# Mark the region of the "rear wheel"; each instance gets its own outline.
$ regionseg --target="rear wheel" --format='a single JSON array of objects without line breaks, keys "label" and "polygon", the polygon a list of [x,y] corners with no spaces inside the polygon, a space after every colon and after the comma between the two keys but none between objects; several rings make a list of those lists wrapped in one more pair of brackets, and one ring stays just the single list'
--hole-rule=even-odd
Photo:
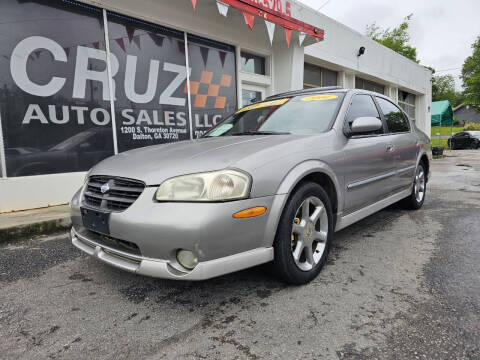
[{"label": "rear wheel", "polygon": [[274,243],[274,266],[277,274],[287,282],[295,284],[304,284],[314,279],[318,274],[326,261],[331,243],[333,230],[333,216],[330,201],[326,193],[321,186],[315,183],[305,183],[298,188],[288,201],[282,214]]},{"label": "rear wheel", "polygon": [[471,148],[472,149],[478,149],[479,145],[478,143],[474,141],[473,143],[472,141]]},{"label": "rear wheel", "polygon": [[414,179],[411,195],[405,199],[404,198],[404,203],[407,208],[415,210],[420,209],[424,203],[426,191],[426,179],[425,166],[423,162],[420,162],[417,167]]}]

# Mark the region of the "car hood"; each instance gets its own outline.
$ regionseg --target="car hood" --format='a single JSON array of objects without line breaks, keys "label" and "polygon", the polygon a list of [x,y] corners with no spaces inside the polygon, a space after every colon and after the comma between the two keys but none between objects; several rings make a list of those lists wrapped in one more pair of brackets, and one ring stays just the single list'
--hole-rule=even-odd
[{"label": "car hood", "polygon": [[146,147],[125,152],[106,159],[92,169],[91,175],[104,175],[124,177],[141,180],[148,185],[157,185],[169,178],[180,175],[217,170],[235,166],[238,162],[265,150],[271,148],[283,147],[292,142],[298,141],[306,136],[286,135],[272,135],[264,136],[256,135],[254,136],[230,136],[200,139]]}]

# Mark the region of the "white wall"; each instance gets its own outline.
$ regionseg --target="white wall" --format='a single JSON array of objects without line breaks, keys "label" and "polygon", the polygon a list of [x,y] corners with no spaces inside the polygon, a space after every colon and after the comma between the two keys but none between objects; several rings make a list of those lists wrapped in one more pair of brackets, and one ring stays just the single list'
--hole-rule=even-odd
[{"label": "white wall", "polygon": [[72,173],[45,175],[0,179],[0,213],[4,212],[29,209],[38,208],[55,205],[65,204],[69,202],[75,192],[82,186],[86,172],[81,172],[77,173]]}]

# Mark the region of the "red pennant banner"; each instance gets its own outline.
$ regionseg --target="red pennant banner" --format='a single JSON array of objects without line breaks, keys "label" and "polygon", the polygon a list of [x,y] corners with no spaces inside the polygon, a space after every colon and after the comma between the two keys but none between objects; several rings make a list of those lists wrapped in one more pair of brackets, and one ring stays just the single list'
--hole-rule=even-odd
[{"label": "red pennant banner", "polygon": [[99,49],[100,47],[100,42],[95,42],[91,45],[93,45],[95,49]]},{"label": "red pennant banner", "polygon": [[227,53],[223,51],[219,51],[219,55],[222,66],[223,69],[224,65]]},{"label": "red pennant banner", "polygon": [[136,27],[127,26],[126,29],[129,41],[130,42],[132,42],[133,36],[134,36],[135,28]]},{"label": "red pennant banner", "polygon": [[197,0],[191,0],[192,5],[194,10],[196,9],[196,6]]},{"label": "red pennant banner", "polygon": [[245,12],[243,12],[243,14],[245,22],[250,29],[252,30],[254,26],[254,20],[255,16],[252,14]]},{"label": "red pennant banner", "polygon": [[292,30],[287,28],[284,28],[286,37],[287,47],[291,46],[290,45],[291,38],[292,32]]},{"label": "red pennant banner", "polygon": [[140,42],[140,35],[137,35],[133,37],[133,41],[138,48],[141,49]]},{"label": "red pennant banner", "polygon": [[70,48],[68,47],[64,47],[66,48],[63,48],[67,56],[68,57],[70,53]]},{"label": "red pennant banner", "polygon": [[39,54],[43,51],[39,50],[34,52],[36,56],[37,60],[39,57],[41,55]]},{"label": "red pennant banner", "polygon": [[119,39],[115,39],[115,40],[117,43],[121,48],[124,52],[126,51],[124,42],[123,38],[117,38]]},{"label": "red pennant banner", "polygon": [[163,45],[163,43],[164,37],[161,36],[151,32],[148,33],[150,37],[155,44],[156,45],[160,47],[164,46]]},{"label": "red pennant banner", "polygon": [[200,46],[200,51],[205,68],[207,65],[209,52],[209,48]]}]

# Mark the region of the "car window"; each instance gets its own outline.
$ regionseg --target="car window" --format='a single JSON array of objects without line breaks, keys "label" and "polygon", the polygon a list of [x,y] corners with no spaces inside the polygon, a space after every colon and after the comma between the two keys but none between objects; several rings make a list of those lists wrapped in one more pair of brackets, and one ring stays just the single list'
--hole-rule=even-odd
[{"label": "car window", "polygon": [[343,100],[344,94],[340,93],[322,93],[311,95],[302,95],[290,98],[277,99],[258,103],[247,106],[239,110],[234,114],[223,121],[205,135],[205,137],[229,136],[242,135],[255,135],[255,133],[284,134],[284,133],[297,134],[310,134],[321,133],[329,130],[331,124]]},{"label": "car window", "polygon": [[[352,101],[346,117],[346,125],[349,131],[351,129],[351,125],[354,120],[359,117],[375,117],[380,119],[380,115],[370,95],[355,95]],[[369,134],[384,134],[383,128],[376,131]]]},{"label": "car window", "polygon": [[390,133],[395,133],[408,132],[410,129],[409,124],[407,119],[401,110],[395,105],[391,102],[383,98],[377,97],[376,99],[385,118],[389,132]]}]

